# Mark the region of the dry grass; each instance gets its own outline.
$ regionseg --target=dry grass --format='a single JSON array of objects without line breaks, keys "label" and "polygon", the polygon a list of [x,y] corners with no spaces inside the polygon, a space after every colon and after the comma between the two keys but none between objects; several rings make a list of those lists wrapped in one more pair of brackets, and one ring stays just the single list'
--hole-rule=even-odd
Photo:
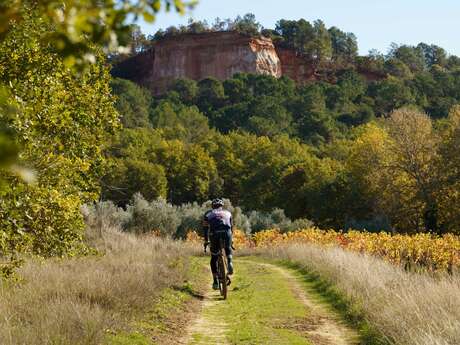
[{"label": "dry grass", "polygon": [[181,243],[152,237],[138,237],[119,232],[116,228],[105,226],[89,233],[89,239],[102,255],[81,258],[38,261],[32,258],[19,271],[21,282],[17,284],[3,282],[0,286],[0,344],[103,344],[106,333],[113,329],[123,329],[137,312],[145,311],[166,287],[182,284],[187,270],[185,256],[190,255],[193,249]]},{"label": "dry grass", "polygon": [[317,273],[335,286],[354,305],[358,306],[369,323],[388,338],[389,343],[411,345],[460,345],[460,277],[444,275],[433,276],[425,274],[408,273],[399,268],[386,263],[379,259],[344,251],[338,248],[325,249],[310,245],[289,245],[284,246],[261,249],[262,254],[279,259],[286,259],[301,265],[311,272]]}]

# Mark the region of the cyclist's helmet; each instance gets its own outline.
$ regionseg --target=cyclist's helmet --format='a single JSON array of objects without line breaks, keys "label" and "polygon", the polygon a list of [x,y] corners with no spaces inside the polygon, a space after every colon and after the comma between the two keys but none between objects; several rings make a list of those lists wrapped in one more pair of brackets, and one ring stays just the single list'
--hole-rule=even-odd
[{"label": "cyclist's helmet", "polygon": [[215,198],[217,199],[212,200],[212,208],[218,208],[223,206],[224,204],[223,200],[219,198]]}]

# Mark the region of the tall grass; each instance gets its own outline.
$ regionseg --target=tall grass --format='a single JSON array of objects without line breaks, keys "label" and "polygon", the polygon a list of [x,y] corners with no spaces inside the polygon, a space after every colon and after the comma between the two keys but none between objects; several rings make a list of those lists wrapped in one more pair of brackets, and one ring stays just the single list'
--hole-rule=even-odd
[{"label": "tall grass", "polygon": [[285,259],[303,266],[307,271],[318,274],[338,289],[353,305],[357,306],[370,324],[387,338],[390,343],[409,345],[460,345],[460,277],[456,276],[408,273],[398,267],[389,264],[379,259],[342,250],[338,248],[322,248],[312,245],[294,244],[290,245],[261,249],[262,254],[276,259]]},{"label": "tall grass", "polygon": [[0,287],[0,344],[103,344],[106,334],[112,329],[123,329],[137,312],[144,311],[151,306],[164,288],[182,284],[187,270],[185,257],[191,254],[193,249],[182,243],[153,237],[140,237],[122,232],[112,223],[100,218],[98,227],[94,223],[88,232],[87,240],[100,254],[81,258],[44,260],[30,259],[18,272],[21,281],[15,283],[2,281]]}]

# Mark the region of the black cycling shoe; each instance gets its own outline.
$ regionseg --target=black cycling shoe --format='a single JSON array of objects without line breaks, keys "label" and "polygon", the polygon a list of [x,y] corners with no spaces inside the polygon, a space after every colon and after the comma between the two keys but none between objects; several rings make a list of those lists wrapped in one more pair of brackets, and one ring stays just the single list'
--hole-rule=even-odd
[{"label": "black cycling shoe", "polygon": [[228,287],[231,283],[231,280],[229,276],[227,276],[227,285]]},{"label": "black cycling shoe", "polygon": [[213,285],[212,286],[213,290],[218,290],[219,288],[219,284],[217,280],[215,281],[213,281]]}]

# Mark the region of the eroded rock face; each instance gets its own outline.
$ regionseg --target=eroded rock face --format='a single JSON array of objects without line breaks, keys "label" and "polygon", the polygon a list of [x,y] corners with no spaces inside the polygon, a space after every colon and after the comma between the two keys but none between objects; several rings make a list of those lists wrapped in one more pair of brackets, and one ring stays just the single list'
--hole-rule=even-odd
[{"label": "eroded rock face", "polygon": [[[208,77],[213,77],[223,80],[230,78],[237,72],[268,74],[277,77],[281,77],[281,64],[271,40],[267,38],[253,38],[244,36],[234,32],[218,32],[202,34],[187,34],[163,40],[154,45],[153,63],[149,69],[136,76],[136,81],[150,88],[154,94],[159,94],[165,91],[173,80],[179,78],[186,78],[198,80]],[[145,62],[138,61],[139,65],[147,66]]]},{"label": "eroded rock face", "polygon": [[315,71],[313,65],[300,56],[298,56],[295,50],[281,47],[276,47],[276,51],[281,63],[282,75],[290,78],[298,84],[302,84],[312,80],[316,80]]},{"label": "eroded rock face", "polygon": [[[156,95],[163,93],[176,78],[187,78],[195,80],[200,80],[210,76],[224,81],[239,72],[246,73],[266,74],[276,77],[287,76],[299,84],[315,80],[335,81],[317,72],[313,63],[298,55],[295,50],[279,46],[275,46],[270,38],[262,37],[250,37],[234,32],[211,32],[199,34],[184,34],[164,39],[156,43],[152,50],[141,53],[122,62],[113,69],[112,75],[131,80],[148,88]],[[369,80],[377,80],[385,77],[368,72],[359,70],[357,71]]]}]

